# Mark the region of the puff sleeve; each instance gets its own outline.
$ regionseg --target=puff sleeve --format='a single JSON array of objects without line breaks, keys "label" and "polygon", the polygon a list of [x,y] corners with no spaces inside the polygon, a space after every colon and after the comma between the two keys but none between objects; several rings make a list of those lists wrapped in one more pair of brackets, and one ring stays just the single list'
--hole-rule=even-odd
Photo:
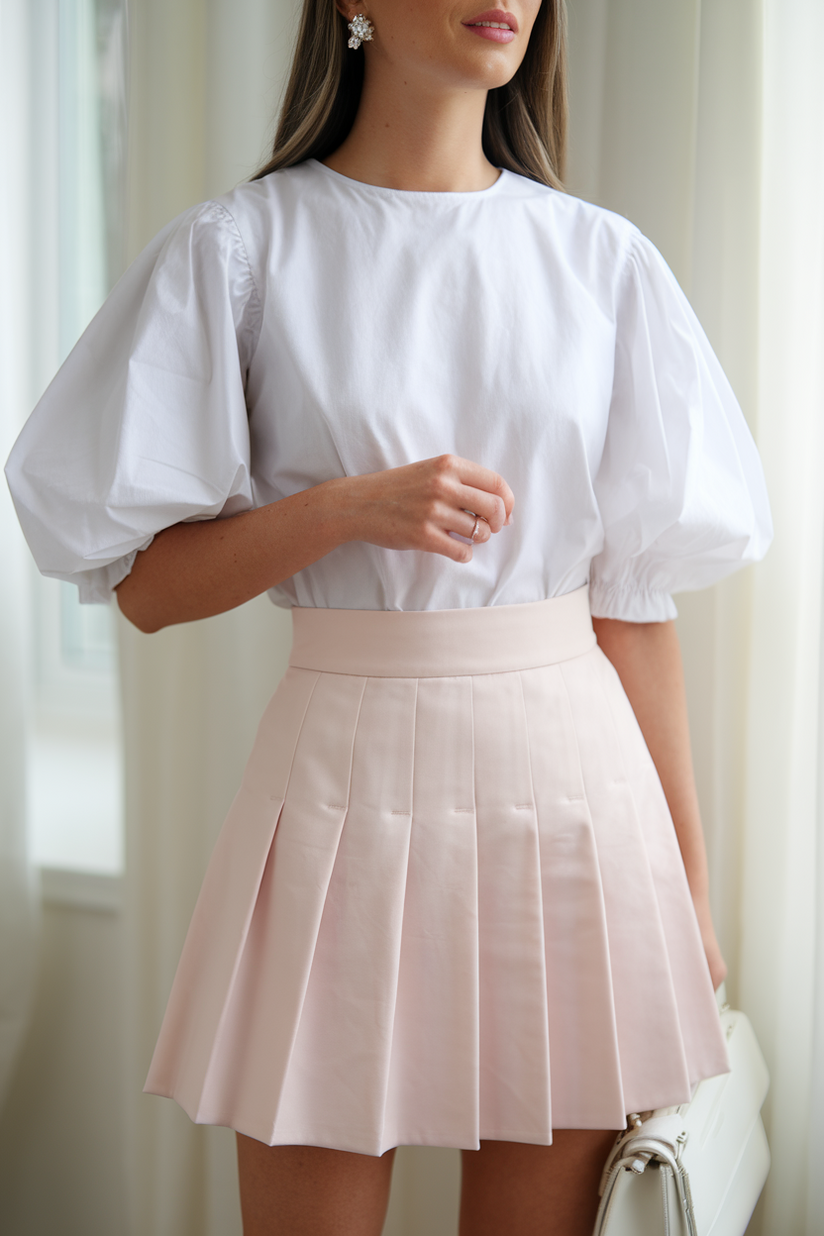
[{"label": "puff sleeve", "polygon": [[764,555],[771,539],[772,529],[764,478],[757,450],[729,383],[689,303],[659,252],[634,229],[618,293],[614,381],[604,448],[594,485],[604,531],[603,548],[591,562],[590,585],[592,612],[597,616],[640,622],[665,621],[677,616],[671,593],[705,587]]},{"label": "puff sleeve", "polygon": [[231,214],[213,201],[187,211],[162,231],[126,272],[62,366],[20,434],[5,469],[18,515],[38,567],[44,574],[77,583],[82,602],[108,601],[113,588],[129,573],[136,554],[162,529],[180,521],[232,514],[252,506],[245,379],[259,329],[261,307],[243,242]]}]

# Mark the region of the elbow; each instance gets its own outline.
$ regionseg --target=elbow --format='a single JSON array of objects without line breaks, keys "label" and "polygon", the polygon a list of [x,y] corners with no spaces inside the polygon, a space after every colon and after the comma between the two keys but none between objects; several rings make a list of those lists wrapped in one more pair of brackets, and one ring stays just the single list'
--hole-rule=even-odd
[{"label": "elbow", "polygon": [[128,621],[142,633],[147,635],[154,634],[163,629],[166,624],[156,620],[153,620],[147,616],[125,611],[121,605],[121,610]]},{"label": "elbow", "polygon": [[134,595],[134,589],[130,587],[124,587],[130,577],[126,577],[122,584],[115,589],[115,594],[119,608],[124,617],[143,634],[153,634],[161,630],[167,624],[161,620],[157,614],[152,612],[150,608],[141,603],[141,597]]},{"label": "elbow", "polygon": [[142,634],[153,634],[158,632],[163,629],[166,624],[133,618],[128,619]]}]

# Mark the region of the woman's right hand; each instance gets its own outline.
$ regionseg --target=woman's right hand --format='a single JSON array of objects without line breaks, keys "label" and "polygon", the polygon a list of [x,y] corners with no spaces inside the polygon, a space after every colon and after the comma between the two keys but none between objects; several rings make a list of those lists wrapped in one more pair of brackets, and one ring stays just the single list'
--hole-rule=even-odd
[{"label": "woman's right hand", "polygon": [[456,539],[450,532],[467,539],[472,536],[476,515],[482,518],[474,538],[474,544],[482,544],[512,521],[514,497],[506,481],[496,473],[478,464],[454,455],[447,454],[389,470],[327,482],[327,499],[333,503],[344,539],[363,541],[394,550],[420,550],[440,554],[458,562],[469,562],[472,557],[473,546]]},{"label": "woman's right hand", "polygon": [[455,456],[445,455],[398,468],[356,477],[335,478],[259,508],[227,518],[175,524],[158,533],[148,547],[137,555],[131,572],[117,588],[118,601],[125,616],[144,632],[225,612],[273,587],[347,542],[360,540],[396,550],[415,549],[441,554],[460,563],[472,559],[473,546],[454,538],[450,532],[470,538],[478,515],[482,517],[474,543],[482,543],[512,519],[513,495],[505,481],[491,470]]}]

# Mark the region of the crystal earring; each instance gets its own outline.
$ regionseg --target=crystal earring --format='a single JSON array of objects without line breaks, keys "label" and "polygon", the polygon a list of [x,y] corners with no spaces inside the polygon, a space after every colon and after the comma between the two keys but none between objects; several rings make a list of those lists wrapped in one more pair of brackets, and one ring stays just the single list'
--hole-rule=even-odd
[{"label": "crystal earring", "polygon": [[356,14],[351,22],[348,23],[348,27],[351,32],[351,36],[348,41],[348,47],[351,49],[356,49],[360,46],[361,42],[372,41],[374,26],[364,14]]}]

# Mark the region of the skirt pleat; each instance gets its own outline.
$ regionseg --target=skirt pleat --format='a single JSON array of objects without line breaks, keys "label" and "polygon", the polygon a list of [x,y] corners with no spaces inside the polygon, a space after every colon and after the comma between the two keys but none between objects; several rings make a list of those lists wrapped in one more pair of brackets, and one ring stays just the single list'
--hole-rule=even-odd
[{"label": "skirt pleat", "polygon": [[[318,1145],[376,1155],[400,1143],[476,1148],[482,1138],[548,1144],[554,1127],[623,1129],[627,1113],[686,1102],[698,1080],[727,1070],[725,1046],[678,844],[658,778],[618,676],[595,644],[584,596],[512,608],[512,650],[496,652],[507,618],[498,611],[458,611],[450,615],[372,615],[362,620],[313,615],[311,624],[330,624],[313,668],[312,641],[300,644],[303,665],[292,664],[267,709],[241,786],[218,842],[190,928],[145,1089],[176,1098],[194,1120],[231,1127],[270,1144]],[[434,619],[466,653],[455,674],[423,672]],[[369,658],[369,627],[380,633],[371,674]],[[341,671],[329,669],[330,631]]]},{"label": "skirt pleat", "polygon": [[478,1128],[478,1035],[477,862],[472,751],[471,679],[430,678],[418,680],[415,741],[414,820],[410,840],[386,1115],[381,1145],[427,1143],[433,1120],[444,1132],[446,1145],[458,1145],[467,1128]]},{"label": "skirt pleat", "polygon": [[553,666],[521,675],[531,737],[530,752],[536,791],[536,809],[540,823],[541,873],[543,893],[550,1055],[552,1062],[553,1120],[557,1127],[619,1128],[625,1113],[605,903],[594,827],[585,792],[569,697],[561,667]]},{"label": "skirt pleat", "polygon": [[[673,979],[651,864],[615,730],[612,698],[616,689],[623,695],[617,675],[603,656],[597,654],[565,665],[563,671],[573,705],[573,717],[579,737],[584,790],[593,824],[607,926],[608,961],[611,971],[616,1041],[621,1067],[623,1105],[627,1111],[649,1110],[638,1106],[639,1099],[649,1099],[651,1108],[674,1103],[673,1092],[690,1095],[682,1034],[673,989]],[[672,861],[684,872],[672,825],[662,792],[656,831],[668,830],[673,844]],[[684,875],[684,908],[695,918]],[[580,730],[582,702],[588,700],[586,729]]]},{"label": "skirt pleat", "polygon": [[520,674],[478,676],[472,680],[475,751],[476,820],[478,859],[478,911],[477,948],[481,960],[479,989],[480,1087],[480,1136],[489,1138],[497,1128],[501,1139],[542,1143],[551,1140],[550,1072],[543,905],[538,828]]}]

